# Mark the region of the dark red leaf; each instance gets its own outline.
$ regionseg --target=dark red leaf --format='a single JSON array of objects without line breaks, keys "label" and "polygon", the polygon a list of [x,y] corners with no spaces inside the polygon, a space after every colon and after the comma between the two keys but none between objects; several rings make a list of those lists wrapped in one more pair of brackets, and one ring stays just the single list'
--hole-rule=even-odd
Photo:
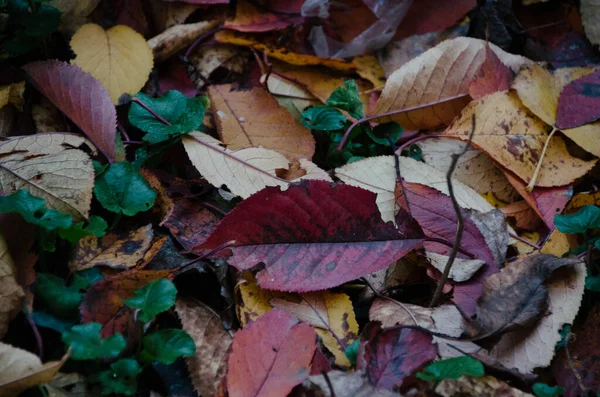
[{"label": "dark red leaf", "polygon": [[416,329],[398,327],[380,331],[371,336],[365,343],[364,348],[365,369],[371,384],[376,387],[393,390],[402,387],[419,370],[426,364],[437,357],[437,348],[432,342],[432,335]]},{"label": "dark red leaf", "polygon": [[228,358],[227,389],[230,397],[273,397],[286,396],[297,385],[309,376],[310,370],[310,364],[316,348],[316,333],[309,324],[301,323],[285,310],[273,309],[238,332],[234,337],[230,354]]},{"label": "dark red leaf", "polygon": [[383,223],[375,202],[376,194],[362,189],[346,185],[332,186],[329,182],[312,180],[290,186],[285,192],[276,187],[266,188],[245,200],[223,219],[215,231],[200,249],[212,249],[233,240],[233,256],[228,262],[239,269],[249,269],[262,262],[267,267],[259,273],[257,279],[262,288],[300,292],[327,289],[385,268],[422,243],[422,238],[400,234],[391,223]]},{"label": "dark red leaf", "polygon": [[89,74],[83,71],[77,66],[54,60],[31,63],[22,67],[30,76],[35,87],[80,128],[94,144],[110,161],[115,159],[116,109],[108,93],[101,83]]},{"label": "dark red leaf", "polygon": [[474,8],[477,4],[477,0],[457,0],[452,2],[435,0],[420,0],[414,2],[398,28],[393,40],[396,40],[417,34],[422,34],[435,31],[441,31],[454,25],[467,14],[467,12]]},{"label": "dark red leaf", "polygon": [[564,87],[559,97],[556,124],[559,128],[573,128],[600,119],[600,69],[573,81]]},{"label": "dark red leaf", "polygon": [[470,96],[474,99],[480,98],[495,92],[509,90],[512,79],[512,72],[499,58],[491,49],[488,42],[486,49],[486,58],[484,62],[481,66],[477,76],[471,83],[469,89]]}]

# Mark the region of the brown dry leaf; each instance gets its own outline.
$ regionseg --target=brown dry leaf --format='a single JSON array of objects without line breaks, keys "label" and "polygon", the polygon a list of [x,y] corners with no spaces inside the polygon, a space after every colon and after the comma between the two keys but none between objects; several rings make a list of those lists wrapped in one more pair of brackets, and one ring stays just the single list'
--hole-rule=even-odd
[{"label": "brown dry leaf", "polygon": [[[476,127],[472,142],[474,146],[484,151],[499,164],[516,174],[519,178],[528,183],[532,178],[541,153],[548,136],[545,124],[541,121],[528,113],[517,96],[512,92],[493,93],[478,100],[472,101],[452,124],[444,134],[448,136],[466,141],[471,131],[472,115],[476,116]],[[542,167],[539,174],[536,185],[546,187],[567,185],[588,172],[594,165],[596,161],[585,161],[572,157],[568,152],[562,139],[554,134],[547,148]]]},{"label": "brown dry leaf", "polygon": [[117,25],[105,31],[101,26],[94,24],[87,24],[82,26],[72,38],[70,42],[71,47],[76,56],[71,62],[90,74],[102,83],[108,92],[114,104],[119,104],[119,99],[124,93],[133,96],[144,86],[153,67],[153,59],[151,50],[143,37],[138,33],[126,25]]},{"label": "brown dry leaf", "polygon": [[313,55],[294,53],[285,48],[280,48],[274,43],[265,41],[264,37],[245,34],[227,30],[222,30],[214,35],[216,41],[222,43],[231,44],[239,46],[250,47],[260,52],[265,52],[267,56],[280,60],[293,65],[309,66],[312,65],[321,65],[339,71],[353,71],[357,66],[351,62],[347,62],[342,59],[334,58],[323,58]]},{"label": "brown dry leaf", "polygon": [[580,10],[582,22],[585,29],[586,36],[591,43],[596,45],[600,45],[600,1],[596,0],[581,0],[580,5]]},{"label": "brown dry leaf", "polygon": [[129,232],[121,233],[109,233],[100,238],[92,236],[86,236],[79,241],[74,251],[73,256],[69,263],[69,268],[73,271],[78,271],[98,266],[105,266],[118,269],[126,269],[134,267],[143,259],[151,244],[153,236],[152,225],[149,224],[138,229]]},{"label": "brown dry leaf", "polygon": [[463,377],[457,380],[443,380],[435,387],[435,392],[444,397],[452,397],[456,396],[467,397],[534,397],[532,394],[526,393],[510,386],[506,383],[491,376],[484,376],[476,378],[468,377]]},{"label": "brown dry leaf", "polygon": [[[449,274],[448,278],[458,282],[463,282],[469,280],[486,262],[482,260],[474,259],[456,258]],[[426,251],[426,255],[432,266],[441,272],[443,272],[449,258],[448,256]]]},{"label": "brown dry leaf", "polygon": [[531,231],[537,230],[543,221],[541,219],[527,201],[521,200],[505,206],[500,209],[505,215],[508,218],[513,218],[515,221],[515,226],[520,229]]},{"label": "brown dry leaf", "polygon": [[8,329],[9,323],[21,309],[25,295],[23,289],[18,283],[16,277],[16,267],[8,248],[7,242],[0,233],[0,338],[2,338]]},{"label": "brown dry leaf", "polygon": [[184,24],[186,20],[194,11],[200,7],[201,5],[177,1],[178,2],[167,2],[160,0],[154,0],[150,2],[152,10],[153,21],[155,22],[157,31],[163,31],[166,29],[176,25]]},{"label": "brown dry leaf", "polygon": [[[327,291],[300,294],[300,301],[275,298],[270,300],[270,305],[275,308],[283,309],[288,311],[301,321],[311,324],[322,339],[324,346],[334,355],[336,365],[343,367],[350,367],[350,363],[344,353],[346,348],[356,340],[358,333],[358,328],[352,303],[348,295],[341,293],[334,293]],[[339,344],[338,340],[342,342],[345,346]]]},{"label": "brown dry leaf", "polygon": [[175,25],[165,30],[161,33],[148,41],[148,45],[152,51],[156,62],[160,62],[168,58],[176,53],[192,44],[199,36],[218,26],[219,22],[217,19],[213,21],[206,21],[189,24]]},{"label": "brown dry leaf", "polygon": [[[505,202],[511,202],[519,196],[503,173],[486,154],[476,149],[471,148],[459,158],[459,159],[452,177],[470,187],[478,193],[482,195],[491,193],[497,198]],[[454,139],[438,138],[431,138],[415,144],[421,148],[423,161],[431,166],[446,174],[451,164],[453,154],[457,154],[462,152],[466,143]]]},{"label": "brown dry leaf", "polygon": [[175,309],[184,329],[194,340],[197,349],[193,356],[185,358],[192,382],[197,393],[202,396],[216,396],[219,385],[227,372],[227,354],[232,341],[232,335],[222,327],[222,323],[218,315],[206,305],[196,301],[179,299],[176,303]]},{"label": "brown dry leaf", "polygon": [[140,172],[148,184],[156,191],[157,195],[154,205],[152,209],[154,212],[158,212],[161,218],[161,221],[158,226],[161,226],[170,218],[175,206],[166,189],[155,174],[146,169],[141,169]]},{"label": "brown dry leaf", "polygon": [[16,110],[11,106],[7,106],[0,109],[0,137],[8,137],[14,134],[14,125],[16,121]]},{"label": "brown dry leaf", "polygon": [[25,87],[25,81],[17,83],[0,86],[0,109],[9,104],[14,105],[17,109],[22,110],[24,104],[24,100],[23,95]]},{"label": "brown dry leaf", "polygon": [[[283,155],[271,150],[260,148],[250,148],[234,151],[221,147],[221,142],[205,134],[198,132],[193,132],[183,137],[184,147],[192,163],[201,174],[214,186],[226,185],[233,194],[246,198],[267,186],[280,186],[285,189],[290,182],[277,176],[278,170],[288,170],[291,164]],[[305,170],[308,172],[301,179],[319,179],[332,181],[326,172],[315,166]]]},{"label": "brown dry leaf", "polygon": [[61,11],[61,25],[60,27],[61,31],[65,31],[70,35],[74,32],[81,26],[88,22],[88,17],[94,10],[100,2],[100,0],[50,0],[49,4]]},{"label": "brown dry leaf", "polygon": [[17,395],[29,388],[44,384],[49,383],[69,357],[69,352],[59,361],[54,361],[43,364],[37,356],[25,350],[20,349],[4,343],[0,343],[0,397],[12,397]]},{"label": "brown dry leaf", "polygon": [[66,132],[70,131],[69,126],[63,113],[53,104],[46,97],[40,96],[39,103],[34,103],[32,106],[32,115],[36,128],[36,132],[40,133],[61,131]]},{"label": "brown dry leaf", "polygon": [[33,136],[17,137],[3,142],[0,146],[0,188],[6,195],[23,188],[29,191],[32,195],[45,199],[48,207],[73,216],[77,222],[88,217],[94,181],[94,173],[91,160],[85,152],[76,148],[81,146],[86,142],[85,138],[77,135],[63,134],[38,134]]},{"label": "brown dry leaf", "polygon": [[360,370],[352,372],[345,372],[337,370],[327,372],[327,381],[323,375],[312,375],[302,383],[302,387],[307,391],[307,396],[334,397],[331,388],[337,397],[398,397],[398,393],[387,389],[375,388],[369,381],[367,376],[364,371]]},{"label": "brown dry leaf", "polygon": [[310,131],[298,122],[285,108],[279,107],[275,98],[265,88],[257,87],[250,90],[244,90],[234,91],[231,85],[212,85],[207,89],[220,138],[226,144],[228,149],[234,151],[252,147],[256,148],[261,147],[279,152],[290,160],[298,160],[302,158],[311,160],[315,150],[315,141]]},{"label": "brown dry leaf", "polygon": [[[379,122],[395,121],[401,124],[406,130],[430,129],[450,124],[469,101],[468,95],[441,103],[437,103],[461,95],[467,95],[471,83],[477,74],[486,57],[486,42],[478,39],[460,37],[455,39],[445,41],[405,64],[389,76],[382,93],[371,115],[376,115],[421,106],[425,107],[415,110],[375,119]],[[501,61],[515,71],[522,65],[532,62],[523,57],[507,53],[491,43],[491,48]]]},{"label": "brown dry leaf", "polygon": [[[518,74],[513,83],[513,87],[524,105],[547,124],[554,127],[556,122],[558,102],[560,94],[565,85],[576,79],[584,76],[592,72],[593,68],[568,68],[560,69],[553,74],[537,64],[526,67]],[[600,133],[600,122],[595,122],[572,128],[559,130],[582,148],[596,156],[600,156],[600,142],[597,138]]]},{"label": "brown dry leaf", "polygon": [[[300,120],[302,112],[309,106],[314,106],[322,104],[317,98],[300,85],[280,76],[276,74],[270,74],[266,83],[269,91],[275,98],[280,106],[284,106],[295,119]],[[260,78],[263,83],[264,79],[268,76],[264,75]]]},{"label": "brown dry leaf", "polygon": [[[193,65],[197,73],[201,74],[207,80],[213,72],[220,67],[225,67],[234,72],[242,74],[247,57],[243,55],[238,47],[227,45],[216,45],[214,46],[203,46],[193,51],[189,58],[190,63]],[[198,87],[204,86],[205,80],[198,78],[195,82]]]},{"label": "brown dry leaf", "polygon": [[359,76],[368,81],[372,84],[374,88],[380,87],[384,85],[386,81],[386,77],[383,69],[380,63],[378,58],[374,55],[362,55],[354,58],[353,61],[356,65],[357,69],[356,72]]}]

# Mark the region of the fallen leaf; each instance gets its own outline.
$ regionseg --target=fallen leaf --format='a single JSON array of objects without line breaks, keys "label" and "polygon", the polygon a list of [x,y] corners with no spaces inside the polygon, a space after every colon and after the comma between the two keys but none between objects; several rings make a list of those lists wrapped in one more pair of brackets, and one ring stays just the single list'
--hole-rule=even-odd
[{"label": "fallen leaf", "polygon": [[[275,308],[288,311],[301,321],[312,325],[317,333],[322,339],[324,346],[335,356],[335,364],[341,367],[351,367],[350,363],[345,355],[346,348],[358,337],[358,325],[356,321],[353,306],[348,295],[341,293],[332,293],[328,291],[319,291],[300,295],[300,301],[295,301],[288,299],[274,298],[270,300],[270,304]],[[340,346],[340,341],[344,344]]]},{"label": "fallen leaf", "polygon": [[600,70],[596,70],[591,73],[576,79],[564,86],[560,94],[556,118],[556,125],[560,128],[571,128],[580,126],[600,119],[600,113],[598,113],[597,108],[600,103],[596,94],[600,80]]},{"label": "fallen leaf", "polygon": [[115,159],[116,111],[108,93],[101,83],[89,74],[84,72],[77,66],[57,61],[43,61],[29,64],[23,67],[29,75],[37,89],[74,122],[106,157],[110,161]]},{"label": "fallen leaf", "polygon": [[62,131],[69,132],[70,130],[67,120],[61,111],[46,98],[40,95],[39,103],[32,103],[32,117],[34,121],[37,133]]},{"label": "fallen leaf", "polygon": [[16,276],[17,271],[14,260],[11,255],[6,241],[0,233],[0,283],[1,287],[0,300],[0,338],[6,333],[10,322],[17,314],[21,310],[25,295],[23,288],[18,284]]},{"label": "fallen leaf", "polygon": [[[422,108],[389,116],[376,118],[378,122],[396,121],[408,130],[427,129],[449,125],[469,101],[468,97],[469,87],[485,60],[486,54],[486,43],[481,40],[460,37],[455,39],[445,41],[405,64],[389,76],[382,93],[371,115],[375,115],[417,107]],[[507,53],[490,43],[493,52],[509,67],[516,70],[522,65],[531,62],[525,58]]]},{"label": "fallen leaf", "polygon": [[49,383],[69,357],[69,352],[59,361],[53,361],[43,364],[37,356],[25,350],[0,342],[0,396],[5,397],[10,397],[18,395],[30,388],[47,383]]},{"label": "fallen leaf", "polygon": [[185,358],[192,382],[197,393],[203,396],[215,396],[219,385],[225,376],[227,369],[227,354],[232,341],[232,336],[224,329],[219,317],[213,310],[201,303],[190,300],[177,300],[175,309],[181,321],[183,328],[193,339],[197,348],[194,356]]},{"label": "fallen leaf", "polygon": [[506,383],[491,376],[478,377],[480,378],[463,377],[457,380],[443,380],[435,387],[435,392],[445,397],[452,397],[458,395],[466,397],[496,397],[500,395],[504,397],[534,397],[532,394],[526,393],[510,386]]},{"label": "fallen leaf", "polygon": [[433,0],[422,0],[417,3],[413,3],[402,23],[395,34],[395,38],[407,37],[412,35],[444,30],[454,25],[467,14],[468,11],[476,7],[476,1],[472,0],[460,0],[451,5],[446,3]]},{"label": "fallen leaf", "polygon": [[580,10],[582,22],[585,29],[586,35],[590,42],[596,45],[600,44],[600,31],[598,23],[600,19],[600,15],[599,11],[600,3],[596,0],[582,0],[580,4]]},{"label": "fallen leaf", "polygon": [[280,60],[293,65],[302,65],[306,66],[315,65],[321,65],[339,71],[350,71],[354,70],[356,66],[352,62],[347,62],[342,59],[336,58],[323,58],[313,55],[294,53],[285,48],[279,48],[276,43],[269,42],[262,38],[227,30],[222,30],[214,35],[215,40],[221,43],[232,44],[238,46],[248,46],[260,52],[265,52],[267,56]]},{"label": "fallen leaf", "polygon": [[[318,99],[299,84],[275,74],[269,74],[266,83],[269,91],[275,98],[280,106],[285,107],[296,120],[300,120],[302,118],[301,114],[307,107],[320,105],[321,103]],[[263,75],[260,80],[263,81],[267,76]]]},{"label": "fallen leaf", "polygon": [[[448,276],[451,279],[457,282],[463,282],[469,280],[485,263],[484,261],[477,259],[472,259],[456,258]],[[426,255],[432,266],[442,273],[448,261],[448,256],[438,254],[431,252],[426,252]]]},{"label": "fallen leaf", "polygon": [[[527,183],[531,181],[543,148],[548,138],[545,125],[535,117],[529,115],[517,96],[511,92],[504,92],[491,94],[468,104],[461,114],[443,134],[466,141],[470,135],[472,114],[476,116],[476,125],[472,142],[475,147],[482,150],[498,163],[517,175],[521,179]],[[546,151],[536,185],[544,187],[563,186],[586,174],[594,165],[596,161],[584,161],[571,156],[568,152],[563,139],[555,135],[551,139]]]},{"label": "fallen leaf", "polygon": [[478,99],[492,93],[509,90],[512,79],[512,72],[499,58],[494,51],[492,51],[489,45],[486,48],[486,56],[485,60],[482,64],[478,73],[469,86],[469,94],[474,99]]},{"label": "fallen leaf", "polygon": [[156,174],[146,169],[140,169],[140,173],[152,189],[156,191],[157,197],[152,210],[160,216],[161,221],[158,226],[163,226],[172,215],[175,205],[168,195],[167,191]]},{"label": "fallen leaf", "polygon": [[24,99],[23,95],[25,88],[25,81],[16,83],[0,86],[0,109],[9,104],[14,105],[17,109],[22,110],[24,103]]},{"label": "fallen leaf", "polygon": [[364,369],[371,384],[378,388],[396,390],[409,383],[414,374],[437,356],[437,348],[432,342],[432,335],[417,329],[396,327],[382,330],[378,328],[361,343],[364,354],[364,368],[357,363],[357,369]]},{"label": "fallen leaf", "polygon": [[101,26],[94,24],[87,24],[82,26],[72,38],[70,42],[71,47],[76,56],[72,62],[101,82],[108,92],[114,104],[120,104],[119,98],[124,94],[133,96],[139,92],[146,82],[153,67],[152,53],[143,36],[127,26],[117,25],[105,31]]},{"label": "fallen leaf", "polygon": [[[284,156],[275,151],[261,148],[250,148],[234,151],[221,147],[221,142],[205,134],[198,132],[193,132],[183,137],[184,147],[192,163],[209,182],[215,186],[226,185],[233,194],[246,198],[268,186],[288,186],[289,182],[277,176],[277,170],[287,170],[290,164]],[[326,173],[315,166],[312,173],[304,175],[301,179],[318,179],[331,180]]]},{"label": "fallen leaf", "polygon": [[196,247],[204,243],[206,240],[215,229],[220,219],[208,209],[203,207],[200,202],[196,202],[192,199],[182,198],[174,200],[174,208],[169,218],[164,223],[176,240],[187,250],[192,250]]},{"label": "fallen leaf", "polygon": [[[277,188],[266,188],[241,203],[221,221],[216,230],[201,248],[212,249],[224,243],[235,240],[232,246],[233,256],[228,262],[239,269],[249,269],[261,262],[266,263],[266,269],[258,273],[259,284],[264,288],[297,292],[311,291],[329,288],[385,268],[421,243],[421,236],[401,236],[391,224],[382,221],[376,207],[374,194],[358,188],[343,185],[331,186],[328,181],[305,181],[292,185],[284,192]],[[282,208],[276,217],[272,212],[276,208]]]},{"label": "fallen leaf", "polygon": [[92,191],[94,180],[94,173],[91,160],[85,152],[76,148],[83,146],[85,142],[84,138],[76,135],[66,134],[39,134],[31,136],[16,137],[3,142],[0,146],[0,185],[4,194],[14,193],[20,189],[26,189],[34,196],[45,199],[48,207],[73,216],[74,220],[81,221],[88,217],[92,195]]},{"label": "fallen leaf", "polygon": [[229,150],[238,150],[253,147],[261,147],[279,152],[291,161],[303,158],[311,160],[315,149],[315,141],[310,131],[303,126],[286,110],[278,106],[274,97],[269,94],[265,89],[257,87],[250,90],[234,91],[231,85],[212,85],[208,89],[212,109],[220,137]]},{"label": "fallen leaf", "polygon": [[237,333],[234,338],[228,359],[227,384],[227,391],[231,397],[239,397],[263,395],[268,396],[278,396],[287,395],[293,387],[301,383],[309,375],[311,362],[316,346],[315,339],[316,335],[308,324],[299,323],[293,316],[284,311],[274,309],[269,312]]},{"label": "fallen leaf", "polygon": [[354,57],[353,61],[357,68],[356,72],[359,76],[368,81],[372,84],[374,88],[379,87],[385,84],[386,80],[386,76],[378,58],[374,55],[362,55],[360,56]]},{"label": "fallen leaf", "polygon": [[[208,79],[214,71],[221,67],[224,67],[234,72],[239,73],[243,72],[247,57],[243,53],[238,47],[228,45],[216,44],[213,46],[206,46],[195,49],[189,57],[189,61],[194,66],[196,71],[206,79]],[[201,77],[194,81],[198,87],[204,86],[206,82]]]},{"label": "fallen leaf", "polygon": [[179,2],[162,1],[154,2],[154,1],[150,3],[153,11],[153,20],[156,25],[157,31],[163,31],[173,26],[183,24],[200,6],[191,2]]},{"label": "fallen leaf", "polygon": [[250,1],[241,0],[236,3],[236,13],[234,18],[225,21],[224,26],[228,29],[243,32],[265,32],[275,30],[281,30],[292,24],[301,24],[304,18],[299,15],[276,14],[257,7]]},{"label": "fallen leaf", "polygon": [[[337,396],[368,397],[391,397],[398,396],[398,393],[384,389],[378,389],[370,383],[364,371],[345,372],[337,370],[333,370],[326,373],[329,383],[323,374],[312,375],[302,383],[302,387],[308,390],[307,396],[314,396],[333,397]],[[333,389],[334,396],[331,389]]]},{"label": "fallen leaf", "polygon": [[81,239],[74,250],[72,258],[69,263],[69,268],[73,271],[79,271],[98,266],[105,266],[118,269],[125,269],[135,267],[144,256],[150,247],[153,235],[152,226],[153,225],[149,224],[141,228],[124,233],[119,234],[112,232],[100,238],[92,236],[88,236]]},{"label": "fallen leaf", "polygon": [[95,9],[100,2],[100,0],[51,0],[49,4],[61,11],[61,30],[69,32],[69,36],[79,28],[79,27],[87,22],[88,18],[87,18]]},{"label": "fallen leaf", "polygon": [[517,228],[529,231],[536,231],[542,223],[540,218],[532,207],[524,199],[513,203],[501,208],[501,210],[507,218],[513,218]]},{"label": "fallen leaf", "polygon": [[219,22],[217,19],[212,21],[204,21],[195,23],[176,25],[171,27],[154,37],[150,39],[147,43],[153,53],[156,62],[160,62],[165,60],[176,53],[192,44],[198,37],[214,28],[218,26]]}]

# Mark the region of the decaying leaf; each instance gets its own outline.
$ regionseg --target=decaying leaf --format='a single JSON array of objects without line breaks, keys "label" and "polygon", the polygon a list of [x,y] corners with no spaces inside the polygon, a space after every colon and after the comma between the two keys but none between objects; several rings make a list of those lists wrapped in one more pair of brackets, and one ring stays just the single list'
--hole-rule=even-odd
[{"label": "decaying leaf", "polygon": [[[320,105],[321,103],[316,97],[299,84],[290,80],[274,74],[270,74],[266,82],[269,91],[276,99],[280,106],[285,107],[297,120],[301,120],[301,114],[307,107],[312,106]],[[268,76],[264,75],[260,77],[262,81]]]},{"label": "decaying leaf", "polygon": [[331,389],[324,375],[313,375],[303,382],[302,387],[308,390],[308,396],[312,396],[335,397],[332,393],[332,388],[335,396],[370,397],[393,397],[399,395],[395,392],[381,388],[377,388],[370,383],[364,371],[344,372],[337,370],[333,370],[326,373],[331,384]]},{"label": "decaying leaf", "polygon": [[[477,39],[461,37],[445,41],[405,64],[389,76],[380,98],[371,114],[375,115],[420,106],[425,106],[420,109],[385,117],[377,118],[378,122],[396,121],[409,130],[433,128],[449,124],[469,101],[465,96],[441,103],[437,103],[468,93],[470,84],[476,76],[486,57],[486,42]],[[531,62],[525,58],[507,53],[490,43],[492,50],[504,64],[516,71],[522,65]]]},{"label": "decaying leaf", "polygon": [[504,91],[509,89],[512,78],[512,71],[503,63],[495,52],[491,50],[489,44],[486,48],[486,56],[485,60],[481,66],[478,74],[469,86],[469,94],[474,99],[478,99],[492,93]]},{"label": "decaying leaf", "polygon": [[43,364],[37,356],[25,350],[20,349],[4,343],[0,343],[0,397],[10,397],[18,395],[22,392],[29,388],[44,384],[49,383],[69,357],[68,353],[59,361],[54,361]]},{"label": "decaying leaf", "polygon": [[[548,138],[547,127],[538,119],[528,114],[518,97],[512,91],[492,94],[469,103],[458,118],[453,123],[444,134],[451,137],[467,140],[471,131],[472,115],[476,116],[476,126],[472,141],[474,146],[484,151],[499,164],[516,174],[519,178],[528,183],[532,178],[545,143]],[[546,151],[536,185],[544,187],[563,186],[586,174],[594,165],[596,161],[584,161],[571,156],[567,150],[564,140],[555,134],[551,139]]]},{"label": "decaying leaf", "polygon": [[114,104],[119,104],[119,99],[124,93],[133,96],[139,92],[146,82],[153,67],[153,60],[152,53],[142,35],[127,26],[117,25],[105,31],[101,26],[94,24],[87,24],[82,26],[72,38],[70,44],[72,49],[76,56],[72,63],[78,66],[84,71],[89,73],[103,84]]},{"label": "decaying leaf", "polygon": [[261,147],[279,152],[290,160],[296,160],[302,158],[311,160],[315,149],[315,142],[310,131],[300,124],[286,109],[279,107],[274,97],[269,92],[262,88],[254,88],[250,90],[235,91],[231,85],[214,85],[209,87],[208,92],[219,135],[227,148],[234,151],[254,147]]},{"label": "decaying leaf", "polygon": [[316,346],[316,334],[308,324],[300,323],[291,315],[275,308],[237,333],[234,338],[228,359],[227,384],[227,390],[230,397],[241,397],[263,395],[268,396],[287,395],[293,387],[301,383],[309,375],[311,362]]},{"label": "decaying leaf", "polygon": [[600,19],[600,3],[596,0],[581,0],[580,7],[581,16],[582,22],[584,26],[586,35],[589,41],[596,45],[600,45],[600,27],[599,23]]},{"label": "decaying leaf", "polygon": [[[277,176],[278,170],[287,170],[290,165],[289,161],[281,154],[272,150],[253,147],[236,151],[232,151],[220,146],[221,142],[205,134],[198,132],[193,132],[183,137],[184,147],[192,163],[205,178],[212,184],[216,186],[226,185],[233,194],[246,198],[267,186],[278,186],[285,187],[289,185],[288,181]],[[300,179],[315,179],[330,180],[329,176],[315,165],[311,173],[307,173]]]},{"label": "decaying leaf", "polygon": [[32,79],[35,86],[43,94],[81,129],[101,152],[110,160],[115,160],[116,110],[107,91],[100,82],[87,73],[83,72],[79,67],[58,61],[46,61],[28,64],[23,67]]},{"label": "decaying leaf", "polygon": [[248,1],[240,0],[236,5],[236,14],[234,18],[226,20],[224,24],[225,28],[243,32],[265,32],[275,30],[281,30],[294,23],[302,23],[303,17],[299,15],[277,14],[269,12],[262,7],[259,8]]},{"label": "decaying leaf", "polygon": [[80,240],[76,247],[71,260],[68,267],[73,271],[78,271],[98,266],[105,266],[118,269],[124,269],[131,268],[139,264],[150,247],[153,235],[151,224],[145,226],[127,233],[109,233],[103,237],[99,238],[92,236],[87,236]]},{"label": "decaying leaf", "polygon": [[55,105],[54,105],[46,98],[40,95],[39,103],[32,103],[32,117],[34,121],[36,129],[36,132],[40,133],[47,132],[53,132],[60,131],[69,132],[70,128],[66,118]]},{"label": "decaying leaf", "polygon": [[560,94],[557,112],[556,123],[559,128],[571,128],[576,127],[596,121],[600,118],[600,114],[598,111],[599,102],[596,90],[600,82],[599,75],[600,70],[596,69],[591,73],[576,79],[565,85]]},{"label": "decaying leaf", "polygon": [[161,62],[186,47],[192,44],[196,38],[214,28],[218,26],[219,20],[205,21],[188,24],[175,25],[165,30],[158,35],[150,39],[147,43],[153,53],[156,62]]},{"label": "decaying leaf", "polygon": [[291,293],[269,290],[261,288],[257,283],[255,278],[251,271],[245,271],[240,273],[236,288],[239,298],[236,307],[237,317],[243,327],[257,319],[272,308],[270,301],[279,298],[279,299],[294,300],[297,296]]},{"label": "decaying leaf", "polygon": [[[403,236],[390,224],[384,224],[375,205],[375,195],[365,190],[345,185],[332,186],[328,181],[304,181],[283,191],[278,188],[266,188],[241,203],[221,221],[217,229],[201,248],[212,249],[227,242],[235,241],[232,248],[233,256],[228,262],[239,269],[250,269],[262,261],[267,267],[257,274],[259,283],[263,288],[301,292],[326,289],[385,268],[421,243],[421,236]],[[277,216],[272,215],[274,208],[278,208]]]},{"label": "decaying leaf", "polygon": [[88,218],[94,180],[94,173],[91,160],[85,152],[76,148],[84,145],[85,139],[80,136],[68,134],[38,134],[32,136],[16,137],[6,141],[0,145],[0,188],[6,195],[21,189],[26,189],[34,196],[45,199],[48,207],[73,216],[76,221]]},{"label": "decaying leaf", "polygon": [[23,289],[18,283],[16,277],[17,269],[9,251],[9,248],[4,238],[0,233],[0,323],[0,338],[7,332],[9,323],[20,310],[25,296]]},{"label": "decaying leaf", "polygon": [[[469,280],[485,263],[484,261],[477,259],[471,259],[457,258],[454,263],[451,269],[448,277],[457,282],[463,282]],[[431,252],[427,252],[426,254],[432,266],[442,273],[448,260],[447,256],[438,254]]]},{"label": "decaying leaf", "polygon": [[193,339],[196,345],[196,351],[194,356],[185,358],[193,384],[199,395],[206,396],[215,396],[219,385],[227,372],[227,354],[232,341],[232,336],[223,327],[219,316],[208,307],[201,303],[190,300],[177,300],[175,308],[181,321],[183,328]]},{"label": "decaying leaf", "polygon": [[9,104],[14,105],[17,109],[22,110],[24,103],[24,99],[23,95],[25,87],[25,82],[23,82],[0,86],[0,109]]},{"label": "decaying leaf", "polygon": [[478,377],[480,378],[463,377],[457,380],[443,380],[435,387],[435,392],[445,397],[451,397],[459,395],[466,397],[495,397],[500,395],[504,397],[533,397],[533,395],[519,390],[510,386],[506,383],[491,376]]}]

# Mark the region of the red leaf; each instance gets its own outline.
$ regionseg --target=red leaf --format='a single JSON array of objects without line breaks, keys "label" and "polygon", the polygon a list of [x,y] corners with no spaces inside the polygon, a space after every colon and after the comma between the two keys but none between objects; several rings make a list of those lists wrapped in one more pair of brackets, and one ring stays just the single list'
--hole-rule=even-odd
[{"label": "red leaf", "polygon": [[564,87],[559,97],[556,124],[559,128],[573,128],[600,119],[600,69],[573,81]]},{"label": "red leaf", "polygon": [[267,267],[259,273],[257,279],[262,288],[300,292],[327,289],[385,268],[422,243],[421,237],[401,235],[391,223],[383,223],[375,202],[376,194],[359,188],[346,185],[332,186],[329,182],[313,180],[290,186],[285,192],[276,187],[266,188],[242,202],[222,220],[216,230],[200,249],[212,249],[234,239],[233,256],[228,262],[240,270],[251,268],[261,262]]},{"label": "red leaf", "polygon": [[477,4],[476,0],[458,0],[452,1],[426,0],[420,0],[414,2],[398,28],[393,40],[396,40],[417,34],[423,34],[435,31],[441,31],[454,25],[465,16],[467,12],[474,8]]},{"label": "red leaf", "polygon": [[108,93],[101,83],[89,74],[83,71],[77,66],[54,60],[31,63],[22,67],[30,76],[36,88],[73,121],[105,156],[110,161],[115,160],[116,110]]},{"label": "red leaf", "polygon": [[488,42],[486,50],[486,58],[484,62],[481,66],[478,75],[471,83],[469,89],[470,96],[474,99],[478,99],[494,92],[509,90],[512,79],[512,72],[499,58],[491,49]]},{"label": "red leaf", "polygon": [[293,24],[301,24],[305,18],[299,15],[276,14],[268,11],[270,7],[259,8],[247,1],[243,0],[237,0],[236,15],[233,20],[227,20],[224,25],[226,28],[243,32],[264,32],[276,30],[281,30]]},{"label": "red leaf", "polygon": [[309,376],[310,364],[316,348],[316,333],[309,324],[301,323],[289,313],[278,309],[273,309],[262,316],[257,320],[238,332],[233,339],[232,347],[228,360],[229,366],[227,374],[227,388],[230,397],[273,397],[286,396],[293,388]]},{"label": "red leaf", "polygon": [[427,363],[433,360],[437,355],[437,348],[432,342],[432,335],[419,330],[410,328],[390,328],[370,335],[364,346],[365,369],[371,384],[378,388],[383,388],[393,390],[400,388],[420,369]]}]

